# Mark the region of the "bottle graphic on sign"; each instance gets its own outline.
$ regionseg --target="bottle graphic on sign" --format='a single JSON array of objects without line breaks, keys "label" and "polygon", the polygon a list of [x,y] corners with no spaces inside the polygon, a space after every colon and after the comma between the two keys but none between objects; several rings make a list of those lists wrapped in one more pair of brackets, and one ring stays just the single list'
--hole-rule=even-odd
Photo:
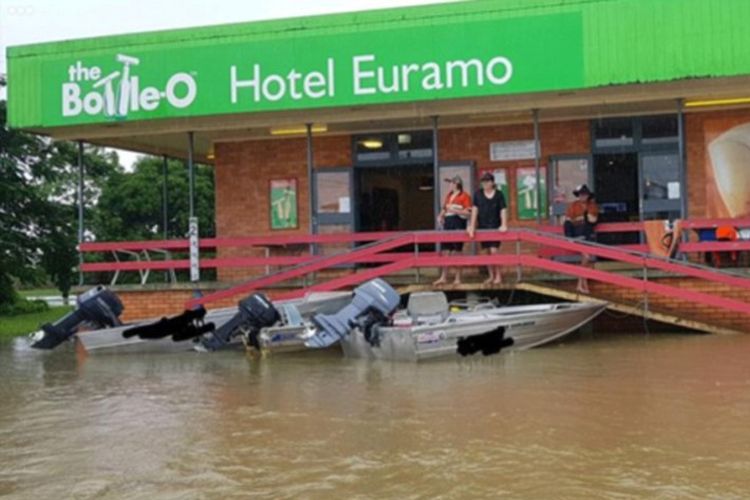
[{"label": "bottle graphic on sign", "polygon": [[140,64],[140,59],[122,54],[118,54],[116,57],[117,61],[123,63],[122,77],[120,83],[119,93],[118,116],[126,116],[128,112],[130,101],[131,89],[130,68],[131,64],[136,65]]}]

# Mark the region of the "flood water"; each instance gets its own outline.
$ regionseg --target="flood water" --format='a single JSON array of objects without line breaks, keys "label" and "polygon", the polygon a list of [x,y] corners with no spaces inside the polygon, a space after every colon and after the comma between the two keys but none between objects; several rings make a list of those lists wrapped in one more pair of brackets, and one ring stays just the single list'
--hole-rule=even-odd
[{"label": "flood water", "polygon": [[102,356],[79,360],[71,348],[47,354],[24,349],[20,342],[0,346],[0,494],[15,498],[133,498],[166,499],[223,498],[457,498],[506,496],[510,498],[750,498],[750,337],[591,334],[573,338],[564,343],[531,351],[483,359],[412,364],[348,361],[331,354],[284,356],[252,361],[242,353]]}]

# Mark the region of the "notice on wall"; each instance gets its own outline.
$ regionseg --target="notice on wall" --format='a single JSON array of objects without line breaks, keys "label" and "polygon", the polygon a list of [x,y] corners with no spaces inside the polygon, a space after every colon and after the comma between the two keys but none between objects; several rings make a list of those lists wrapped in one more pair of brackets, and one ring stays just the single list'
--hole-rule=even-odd
[{"label": "notice on wall", "polygon": [[528,220],[537,218],[538,202],[541,202],[541,217],[546,217],[548,197],[546,186],[546,167],[540,167],[539,188],[537,191],[537,181],[536,170],[533,166],[529,168],[520,168],[516,170],[517,182],[517,208],[519,220]]},{"label": "notice on wall", "polygon": [[679,199],[680,197],[680,182],[669,182],[667,185],[668,195],[668,199]]},{"label": "notice on wall", "polygon": [[523,141],[514,141],[494,142],[490,144],[490,157],[491,161],[509,161],[535,159],[536,153],[536,142],[533,140],[525,140]]},{"label": "notice on wall", "polygon": [[272,230],[281,229],[289,229],[298,227],[297,198],[297,179],[276,179],[270,181],[270,225]]},{"label": "notice on wall", "polygon": [[348,197],[340,197],[339,200],[339,213],[349,213],[351,212],[351,208],[350,197],[346,196]]}]

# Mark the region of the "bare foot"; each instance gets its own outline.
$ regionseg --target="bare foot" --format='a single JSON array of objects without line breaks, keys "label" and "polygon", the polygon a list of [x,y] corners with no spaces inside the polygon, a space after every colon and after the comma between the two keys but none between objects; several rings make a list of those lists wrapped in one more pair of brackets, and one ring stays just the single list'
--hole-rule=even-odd
[{"label": "bare foot", "polygon": [[493,283],[491,284],[498,285],[503,285],[502,278],[497,278],[491,282]]},{"label": "bare foot", "polygon": [[493,277],[491,277],[482,282],[483,285],[489,285],[493,283]]},{"label": "bare foot", "polygon": [[439,278],[439,279],[434,282],[433,281],[433,286],[437,286],[442,285],[446,283],[446,279],[444,278]]},{"label": "bare foot", "polygon": [[585,284],[579,283],[577,287],[577,291],[582,294],[586,294],[586,295],[590,294],[590,291],[587,285]]},{"label": "bare foot", "polygon": [[459,286],[462,285],[462,281],[458,279],[456,279],[453,281],[453,285],[455,286]]}]

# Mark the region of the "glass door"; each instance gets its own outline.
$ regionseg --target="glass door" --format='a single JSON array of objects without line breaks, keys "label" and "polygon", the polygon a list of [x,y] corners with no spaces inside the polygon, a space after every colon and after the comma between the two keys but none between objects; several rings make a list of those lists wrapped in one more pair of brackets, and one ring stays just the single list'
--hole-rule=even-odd
[{"label": "glass door", "polygon": [[680,217],[682,189],[680,171],[680,165],[678,153],[666,152],[648,152],[640,154],[640,207],[642,220],[657,219],[675,219]]},{"label": "glass door", "polygon": [[550,183],[552,187],[549,191],[550,201],[549,199],[550,215],[555,223],[559,223],[564,215],[567,208],[568,204],[575,200],[573,192],[579,185],[586,184],[593,189],[591,178],[591,161],[589,156],[572,156],[568,157],[560,156],[550,158]]},{"label": "glass door", "polygon": [[[318,234],[351,233],[354,227],[354,219],[352,197],[353,187],[352,168],[329,168],[327,169],[316,169],[314,173],[314,231]],[[318,245],[315,253],[324,254],[330,254],[339,253],[353,247],[350,243]]]}]

